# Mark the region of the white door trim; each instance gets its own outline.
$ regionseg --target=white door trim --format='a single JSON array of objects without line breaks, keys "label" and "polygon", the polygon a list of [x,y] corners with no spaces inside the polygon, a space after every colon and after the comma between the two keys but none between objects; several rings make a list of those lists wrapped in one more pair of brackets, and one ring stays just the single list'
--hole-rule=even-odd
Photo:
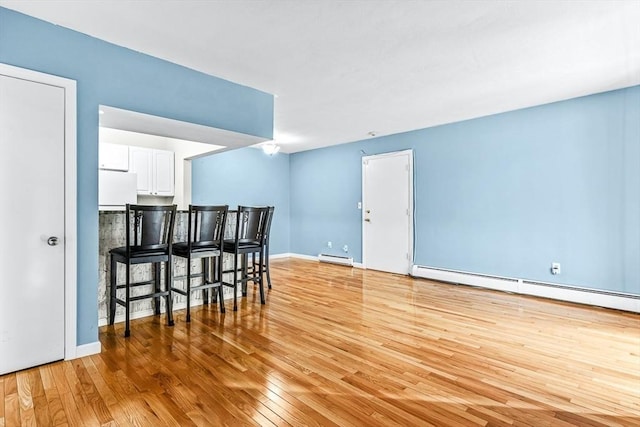
[{"label": "white door trim", "polygon": [[366,185],[365,163],[370,160],[378,158],[397,156],[407,156],[409,168],[409,224],[408,231],[409,235],[407,252],[409,255],[409,260],[407,260],[407,274],[411,273],[411,268],[413,264],[414,232],[414,193],[413,189],[414,185],[413,158],[413,149],[399,151],[367,156],[362,156],[362,210],[361,214],[362,238],[362,267],[367,269],[366,258],[366,233],[365,220],[366,193],[365,189]]},{"label": "white door trim", "polygon": [[65,139],[64,143],[65,149],[64,173],[65,185],[65,239],[64,243],[65,255],[64,299],[65,325],[65,360],[76,358],[77,350],[77,334],[76,330],[77,320],[77,204],[76,121],[76,82],[77,81],[0,63],[0,74],[20,79],[28,80],[63,88],[65,95]]}]

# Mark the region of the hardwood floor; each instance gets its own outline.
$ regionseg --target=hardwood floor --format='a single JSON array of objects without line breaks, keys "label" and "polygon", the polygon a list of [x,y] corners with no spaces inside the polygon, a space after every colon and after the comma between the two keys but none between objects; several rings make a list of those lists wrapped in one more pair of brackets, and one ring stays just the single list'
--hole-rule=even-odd
[{"label": "hardwood floor", "polygon": [[137,425],[142,426],[302,425],[321,426],[466,426],[470,425],[557,426],[640,426],[640,315],[427,281],[389,274],[291,259],[272,261],[273,290],[268,293],[266,306],[260,306],[257,290],[250,291],[235,314],[228,301],[226,315],[220,315],[215,305],[194,308],[191,325],[184,322],[184,311],[176,311],[176,326],[167,328],[164,316],[132,321],[132,337],[122,338],[123,324],[101,328],[102,354],[71,361],[55,363],[0,377],[0,426],[32,425],[47,426]]}]

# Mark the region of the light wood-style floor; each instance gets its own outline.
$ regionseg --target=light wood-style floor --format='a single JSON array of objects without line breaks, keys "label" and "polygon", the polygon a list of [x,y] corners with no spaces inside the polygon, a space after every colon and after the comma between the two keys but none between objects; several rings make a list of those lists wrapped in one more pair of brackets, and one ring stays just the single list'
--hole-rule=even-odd
[{"label": "light wood-style floor", "polygon": [[274,287],[268,294],[267,306],[260,306],[256,291],[251,291],[236,314],[228,303],[227,315],[221,316],[214,304],[193,310],[191,324],[184,323],[184,311],[176,311],[176,326],[167,328],[164,316],[132,321],[132,338],[122,338],[123,324],[100,329],[103,353],[73,361],[56,363],[0,377],[0,426],[30,425],[47,426],[139,425],[144,426],[300,425],[331,426],[462,426],[479,425],[548,426],[640,426],[640,315],[551,301],[301,260],[279,260],[272,263]]}]

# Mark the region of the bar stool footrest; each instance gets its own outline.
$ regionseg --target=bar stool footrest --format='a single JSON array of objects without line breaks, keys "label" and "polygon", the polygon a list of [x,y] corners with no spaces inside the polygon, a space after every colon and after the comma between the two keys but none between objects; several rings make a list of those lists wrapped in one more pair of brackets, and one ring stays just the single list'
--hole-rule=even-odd
[{"label": "bar stool footrest", "polygon": [[[129,286],[132,287],[147,285],[153,285],[155,284],[155,280],[151,280],[140,282],[130,283]],[[124,289],[126,288],[126,284],[118,284],[120,285],[116,285],[116,289]]]}]

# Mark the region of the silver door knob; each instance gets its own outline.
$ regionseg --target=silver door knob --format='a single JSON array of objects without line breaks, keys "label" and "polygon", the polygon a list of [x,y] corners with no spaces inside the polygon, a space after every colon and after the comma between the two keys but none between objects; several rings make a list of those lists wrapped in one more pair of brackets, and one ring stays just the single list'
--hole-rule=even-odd
[{"label": "silver door knob", "polygon": [[56,246],[58,243],[58,237],[54,236],[52,236],[47,239],[47,244],[50,246]]}]

